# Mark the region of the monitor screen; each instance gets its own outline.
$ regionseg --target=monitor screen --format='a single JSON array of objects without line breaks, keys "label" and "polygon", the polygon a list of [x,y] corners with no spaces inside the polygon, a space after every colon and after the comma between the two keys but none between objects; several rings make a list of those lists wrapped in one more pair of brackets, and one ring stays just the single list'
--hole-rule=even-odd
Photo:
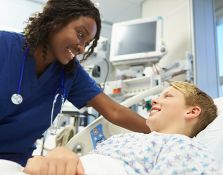
[{"label": "monitor screen", "polygon": [[118,23],[115,23],[112,28],[111,46],[110,53],[110,61],[114,63],[117,62],[122,62],[124,63],[132,61],[138,62],[139,61],[147,61],[152,58],[158,58],[165,53],[161,50],[162,44],[161,22],[158,17],[155,19],[140,19]]},{"label": "monitor screen", "polygon": [[145,52],[151,51],[155,51],[156,47],[156,22],[150,22],[152,23],[147,23],[135,24],[123,26],[118,26],[116,30],[120,31],[116,34],[115,38],[116,42],[114,53],[115,56],[120,55],[131,54]]}]

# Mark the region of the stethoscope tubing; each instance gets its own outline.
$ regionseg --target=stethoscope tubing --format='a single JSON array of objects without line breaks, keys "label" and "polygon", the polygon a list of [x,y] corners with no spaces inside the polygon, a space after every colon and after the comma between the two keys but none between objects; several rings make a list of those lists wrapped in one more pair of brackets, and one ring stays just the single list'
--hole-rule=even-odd
[{"label": "stethoscope tubing", "polygon": [[29,51],[29,48],[26,48],[25,54],[23,56],[23,61],[21,69],[19,82],[17,91],[18,92],[16,93],[22,95],[20,94],[21,92],[21,86],[23,77],[25,64],[25,60],[27,59]]}]

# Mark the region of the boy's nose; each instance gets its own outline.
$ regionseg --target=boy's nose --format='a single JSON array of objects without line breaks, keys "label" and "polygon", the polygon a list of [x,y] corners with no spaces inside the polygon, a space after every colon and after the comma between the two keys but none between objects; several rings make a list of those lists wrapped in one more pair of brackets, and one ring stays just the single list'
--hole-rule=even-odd
[{"label": "boy's nose", "polygon": [[157,104],[157,99],[153,99],[151,103],[152,106],[156,104]]}]

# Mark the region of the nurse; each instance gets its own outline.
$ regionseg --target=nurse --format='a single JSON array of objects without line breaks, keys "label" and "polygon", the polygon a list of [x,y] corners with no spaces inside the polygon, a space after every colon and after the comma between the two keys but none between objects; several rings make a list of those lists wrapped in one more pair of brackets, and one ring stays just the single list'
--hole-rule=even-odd
[{"label": "nurse", "polygon": [[[145,123],[145,119],[127,108],[120,105],[112,100],[102,92],[95,82],[84,70],[75,56],[83,53],[83,59],[85,59],[93,52],[99,38],[101,27],[101,21],[99,11],[90,0],[48,0],[42,12],[30,17],[24,30],[24,34],[2,31],[0,33],[0,159],[5,159],[13,161],[25,166],[28,158],[30,158],[35,147],[34,143],[49,127],[51,123],[51,114],[55,118],[61,108],[62,103],[66,100],[70,101],[76,108],[81,108],[88,105],[94,108],[107,119],[113,123],[131,130],[145,133],[149,131]],[[60,168],[72,166],[72,161],[67,161],[70,156],[65,156],[60,164]],[[58,155],[65,155],[62,150],[50,155],[52,159]],[[85,51],[85,46],[89,46],[89,50]],[[52,106],[54,106],[54,110],[52,112]]]}]

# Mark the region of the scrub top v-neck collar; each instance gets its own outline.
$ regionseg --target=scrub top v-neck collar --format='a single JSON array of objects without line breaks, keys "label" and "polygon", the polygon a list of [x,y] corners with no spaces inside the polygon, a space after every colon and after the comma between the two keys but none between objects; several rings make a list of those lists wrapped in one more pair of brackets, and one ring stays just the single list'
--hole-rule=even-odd
[{"label": "scrub top v-neck collar", "polygon": [[35,87],[38,88],[40,86],[41,86],[49,80],[50,76],[51,76],[53,71],[55,71],[56,74],[56,71],[54,70],[58,70],[54,68],[59,66],[59,63],[56,61],[55,61],[49,65],[45,71],[38,77],[36,73],[36,65],[35,60],[36,59],[32,58],[30,60],[31,67],[30,65],[31,71],[29,72],[32,72],[32,76],[31,74],[32,78],[33,82],[32,82]]}]

